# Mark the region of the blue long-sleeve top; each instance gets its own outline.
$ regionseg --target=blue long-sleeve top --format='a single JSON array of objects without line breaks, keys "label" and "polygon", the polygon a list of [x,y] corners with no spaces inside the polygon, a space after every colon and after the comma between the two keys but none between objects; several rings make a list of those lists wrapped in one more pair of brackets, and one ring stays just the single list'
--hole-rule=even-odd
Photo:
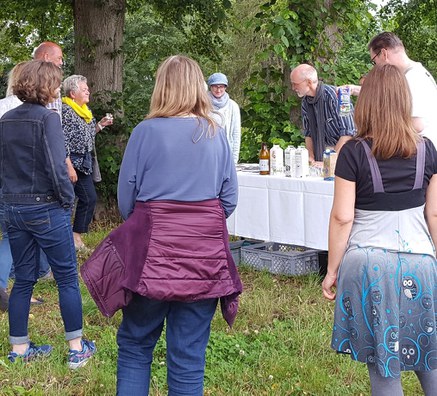
[{"label": "blue long-sleeve top", "polygon": [[[230,216],[236,207],[238,198],[238,183],[233,158],[224,130],[218,126],[215,137],[210,138],[206,136],[207,124],[205,120],[194,117],[173,117],[169,118],[156,118],[143,121],[135,127],[129,140],[124,154],[119,175],[118,186],[118,205],[122,216],[125,220],[133,210],[136,201],[165,200],[172,200],[190,202],[219,198],[222,204],[226,217]],[[203,136],[198,139],[203,130]]]}]

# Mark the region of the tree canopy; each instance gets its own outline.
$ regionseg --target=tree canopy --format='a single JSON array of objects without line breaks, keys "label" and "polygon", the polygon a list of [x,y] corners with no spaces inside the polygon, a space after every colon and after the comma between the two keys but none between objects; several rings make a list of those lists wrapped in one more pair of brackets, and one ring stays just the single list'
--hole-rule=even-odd
[{"label": "tree canopy", "polygon": [[378,12],[372,0],[20,0],[3,0],[0,9],[0,75],[5,83],[5,73],[16,63],[30,58],[33,48],[44,40],[58,42],[63,49],[66,60],[64,74],[83,74],[88,78],[92,93],[91,107],[96,115],[110,111],[118,113],[115,125],[96,138],[105,181],[99,188],[108,196],[114,196],[116,179],[124,144],[132,129],[147,113],[157,67],[164,58],[175,53],[182,53],[197,59],[206,76],[217,71],[225,73],[230,81],[228,91],[242,108],[243,133],[241,155],[243,162],[256,160],[261,140],[279,144],[284,148],[289,144],[297,145],[302,141],[299,99],[290,91],[289,70],[301,63],[310,63],[315,66],[322,80],[330,84],[356,83],[371,67],[367,45],[372,36],[383,30],[393,30],[403,40],[412,59],[420,61],[437,76],[437,49],[436,43],[437,0],[391,0]]}]

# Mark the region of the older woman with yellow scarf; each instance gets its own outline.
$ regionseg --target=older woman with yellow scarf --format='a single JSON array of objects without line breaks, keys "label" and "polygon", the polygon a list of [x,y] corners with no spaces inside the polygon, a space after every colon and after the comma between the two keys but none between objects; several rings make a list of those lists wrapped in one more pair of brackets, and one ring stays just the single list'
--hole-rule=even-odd
[{"label": "older woman with yellow scarf", "polygon": [[87,106],[90,94],[86,77],[79,75],[72,75],[64,80],[63,84],[63,88],[65,95],[62,99],[62,123],[67,154],[77,175],[77,181],[74,187],[75,194],[78,200],[73,226],[74,243],[77,250],[86,249],[84,242],[82,241],[81,234],[88,232],[88,228],[93,216],[96,204],[97,197],[92,175],[93,173],[93,153],[96,133],[100,132],[104,127],[112,124],[112,116],[108,115],[97,122],[94,118],[91,111]]}]

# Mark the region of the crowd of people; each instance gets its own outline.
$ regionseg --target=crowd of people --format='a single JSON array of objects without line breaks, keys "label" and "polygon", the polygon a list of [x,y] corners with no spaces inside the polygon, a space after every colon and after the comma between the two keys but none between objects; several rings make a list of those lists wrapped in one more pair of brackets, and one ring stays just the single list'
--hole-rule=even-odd
[{"label": "crowd of people", "polygon": [[[419,63],[408,58],[402,41],[393,33],[384,32],[371,39],[368,47],[372,69],[355,85],[346,86],[358,100],[349,114],[339,116],[337,88],[319,81],[316,69],[310,64],[297,65],[290,73],[291,88],[302,100],[303,133],[311,165],[321,166],[325,149],[332,148],[338,153],[329,234],[328,270],[321,287],[325,298],[336,301],[331,348],[367,365],[373,395],[402,395],[401,371],[415,371],[426,396],[434,395],[437,388],[437,264],[436,260],[437,226],[437,121],[437,87],[433,76]],[[168,385],[170,395],[203,395],[205,353],[212,319],[219,301],[224,318],[231,326],[236,317],[242,285],[230,251],[225,220],[237,206],[238,185],[235,167],[240,158],[241,123],[239,105],[229,97],[227,75],[215,72],[206,81],[198,64],[188,57],[178,55],[167,58],[158,68],[148,116],[132,132],[122,160],[118,183],[118,206],[124,222],[105,239],[81,268],[82,277],[102,311],[122,308],[123,318],[118,331],[117,395],[148,394],[153,350],[166,325]],[[92,220],[97,198],[95,184],[95,135],[114,122],[109,114],[97,122],[88,106],[90,93],[85,76],[73,75],[62,80],[62,50],[56,43],[44,42],[34,51],[34,60],[17,64],[10,74],[7,97],[0,101],[0,177],[1,185],[0,220],[3,236],[0,246],[0,308],[9,310],[10,362],[50,355],[51,345],[33,345],[28,334],[28,318],[34,286],[38,279],[52,275],[58,287],[60,308],[69,347],[68,367],[83,367],[96,351],[95,342],[82,338],[82,312],[75,252],[87,249],[82,239]],[[5,291],[12,266],[14,281],[8,303]]]}]

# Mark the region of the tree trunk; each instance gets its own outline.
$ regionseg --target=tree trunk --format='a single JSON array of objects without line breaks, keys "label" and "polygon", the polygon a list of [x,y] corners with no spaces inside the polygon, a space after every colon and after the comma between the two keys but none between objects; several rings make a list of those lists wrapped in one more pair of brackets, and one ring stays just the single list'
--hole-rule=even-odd
[{"label": "tree trunk", "polygon": [[122,92],[122,77],[123,57],[121,49],[122,45],[126,6],[126,0],[74,0],[74,31],[75,53],[75,73],[83,75],[87,78],[90,90],[94,97],[98,96],[100,101],[105,102],[110,99],[110,92]]},{"label": "tree trunk", "polygon": [[[333,55],[337,53],[341,46],[338,28],[338,26],[334,23],[330,25],[326,25],[324,31],[327,39],[328,39],[331,50],[332,48]],[[332,9],[333,0],[324,0],[324,6],[328,11]]]}]

